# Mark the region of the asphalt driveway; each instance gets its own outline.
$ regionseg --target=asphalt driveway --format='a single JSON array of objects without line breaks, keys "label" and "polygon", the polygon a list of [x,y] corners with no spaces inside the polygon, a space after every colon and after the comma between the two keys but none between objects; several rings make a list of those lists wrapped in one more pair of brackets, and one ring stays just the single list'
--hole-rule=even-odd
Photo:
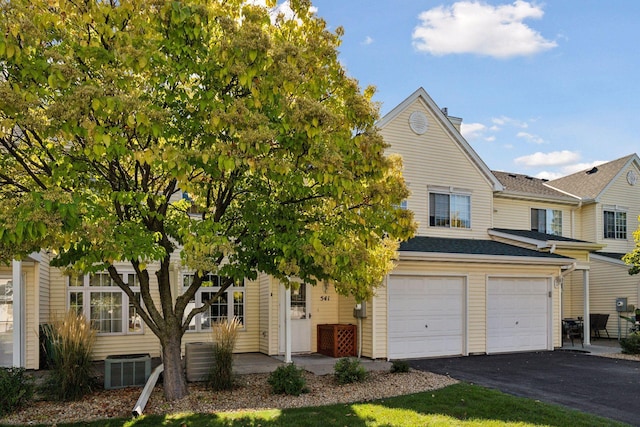
[{"label": "asphalt driveway", "polygon": [[554,351],[548,352],[520,353],[449,358],[410,360],[410,364],[413,368],[447,375],[459,380],[499,390],[509,394],[561,405],[638,426],[640,422],[640,362],[599,357],[576,352]]}]

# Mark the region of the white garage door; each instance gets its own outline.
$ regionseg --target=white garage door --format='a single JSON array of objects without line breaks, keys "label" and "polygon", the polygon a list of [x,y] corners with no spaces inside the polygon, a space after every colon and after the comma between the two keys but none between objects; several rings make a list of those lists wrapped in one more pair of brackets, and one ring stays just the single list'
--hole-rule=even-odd
[{"label": "white garage door", "polygon": [[548,280],[539,278],[490,278],[488,282],[487,307],[487,353],[545,350],[549,347],[550,321],[549,308],[550,304]]},{"label": "white garage door", "polygon": [[464,352],[465,287],[465,278],[455,277],[392,276],[389,281],[389,321],[388,348],[389,358],[393,359],[460,355]]}]

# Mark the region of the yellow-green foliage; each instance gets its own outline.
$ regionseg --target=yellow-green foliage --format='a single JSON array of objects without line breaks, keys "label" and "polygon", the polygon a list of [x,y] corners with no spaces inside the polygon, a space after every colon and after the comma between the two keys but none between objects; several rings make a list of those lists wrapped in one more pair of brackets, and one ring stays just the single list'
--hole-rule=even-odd
[{"label": "yellow-green foliage", "polygon": [[83,315],[77,313],[73,310],[69,310],[62,318],[55,319],[51,328],[46,330],[52,345],[52,353],[53,368],[49,379],[45,385],[46,391],[53,397],[60,400],[74,400],[79,398],[91,389],[92,375],[91,370],[92,366],[91,357],[96,337],[96,332],[90,325]]}]

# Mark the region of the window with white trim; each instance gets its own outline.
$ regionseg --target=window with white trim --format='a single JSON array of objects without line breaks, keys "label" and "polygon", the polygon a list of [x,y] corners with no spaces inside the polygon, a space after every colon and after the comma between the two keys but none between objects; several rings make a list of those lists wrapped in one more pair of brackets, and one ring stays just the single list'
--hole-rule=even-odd
[{"label": "window with white trim", "polygon": [[[102,272],[88,275],[70,277],[68,284],[68,307],[85,316],[90,321],[92,328],[96,329],[99,334],[139,334],[143,332],[143,322],[135,307],[125,292],[117,286],[108,273]],[[120,276],[130,287],[138,301],[140,300],[140,289],[137,276],[132,273],[124,273]]]},{"label": "window with white trim", "polygon": [[[203,313],[196,315],[191,321],[188,328],[189,331],[206,331],[210,330],[213,323],[221,321],[233,316],[237,317],[241,324],[244,326],[245,304],[245,290],[243,281],[235,282],[235,283],[224,291],[221,295],[216,298],[208,309]],[[190,302],[185,311],[185,317],[193,308],[200,307],[211,300],[220,289],[224,278],[213,274],[209,274],[204,278],[201,286],[197,292],[194,299]],[[193,282],[194,274],[183,274],[183,291]]]},{"label": "window with white trim", "polygon": [[561,236],[562,234],[562,210],[544,209],[531,208],[531,230],[547,234]]},{"label": "window with white trim", "polygon": [[604,238],[611,239],[620,239],[627,240],[627,215],[626,211],[614,210],[606,210],[603,212],[604,224]]},{"label": "window with white trim", "polygon": [[471,207],[470,203],[471,199],[470,195],[456,194],[449,194],[429,192],[429,225],[436,227],[459,228],[470,228],[471,215],[470,214]]}]

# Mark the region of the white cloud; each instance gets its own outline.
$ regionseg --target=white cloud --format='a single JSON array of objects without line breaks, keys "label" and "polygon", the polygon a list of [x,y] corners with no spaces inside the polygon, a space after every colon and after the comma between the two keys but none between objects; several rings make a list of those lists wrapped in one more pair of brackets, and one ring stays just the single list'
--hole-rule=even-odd
[{"label": "white cloud", "polygon": [[493,129],[496,130],[500,130],[500,127],[508,125],[513,127],[527,129],[529,124],[520,120],[505,116],[500,117],[492,118],[492,123],[494,124]]},{"label": "white cloud", "polygon": [[375,40],[371,37],[369,36],[368,35],[362,43],[362,45],[371,45],[374,41]]},{"label": "white cloud", "polygon": [[535,177],[541,179],[552,180],[565,176],[565,174],[557,172],[556,172],[543,171],[535,175]]},{"label": "white cloud", "polygon": [[562,168],[563,176],[575,173],[581,171],[590,169],[601,164],[606,163],[606,161],[595,161],[588,163],[578,163],[566,166]]},{"label": "white cloud", "polygon": [[465,139],[470,140],[481,138],[483,133],[486,129],[486,126],[480,123],[471,123],[467,124],[463,122],[461,125],[461,133]]},{"label": "white cloud", "polygon": [[413,43],[416,50],[438,56],[449,54],[463,54],[467,53],[483,55],[498,58],[508,58],[518,56],[529,56],[556,47],[558,43],[546,39],[539,33],[522,22],[526,19],[541,19],[544,13],[541,7],[526,1],[518,0],[512,4],[495,6],[474,0],[457,2],[450,6],[440,6],[420,13],[419,17],[420,23],[412,33]]},{"label": "white cloud", "polygon": [[547,153],[537,152],[531,155],[519,157],[514,160],[515,163],[529,167],[550,166],[557,166],[566,165],[577,161],[581,157],[578,153],[567,150],[558,151]]},{"label": "white cloud", "polygon": [[519,138],[521,138],[533,143],[538,144],[542,144],[546,141],[542,138],[540,136],[525,132],[518,132],[516,136]]}]

